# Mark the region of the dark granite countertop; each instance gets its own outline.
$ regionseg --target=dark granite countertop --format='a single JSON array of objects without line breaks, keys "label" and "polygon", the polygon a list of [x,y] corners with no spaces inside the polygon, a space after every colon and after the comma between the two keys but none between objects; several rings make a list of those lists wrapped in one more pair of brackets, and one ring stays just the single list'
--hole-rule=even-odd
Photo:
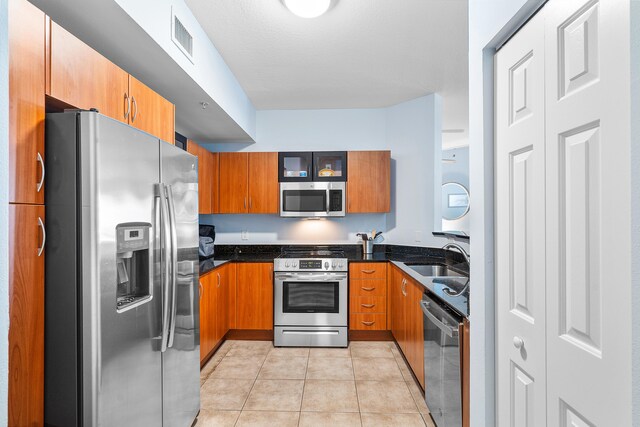
[{"label": "dark granite countertop", "polygon": [[[432,248],[381,244],[374,246],[374,254],[363,254],[361,245],[331,245],[332,249],[342,249],[350,263],[363,262],[391,262],[443,302],[452,308],[462,316],[467,317],[469,312],[468,304],[469,292],[457,297],[451,297],[444,290],[448,288],[445,283],[438,283],[424,277],[410,268],[410,264],[440,264],[445,265],[459,272],[461,276],[468,276],[468,267],[463,258],[459,253],[438,248]],[[204,275],[228,262],[271,262],[280,255],[283,248],[292,247],[292,245],[216,245],[214,257],[200,260],[200,275]]]}]

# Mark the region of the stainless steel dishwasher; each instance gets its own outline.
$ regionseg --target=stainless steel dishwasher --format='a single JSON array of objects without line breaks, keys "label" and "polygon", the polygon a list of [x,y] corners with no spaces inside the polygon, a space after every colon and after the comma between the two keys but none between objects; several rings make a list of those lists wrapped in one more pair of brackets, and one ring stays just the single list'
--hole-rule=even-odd
[{"label": "stainless steel dishwasher", "polygon": [[462,423],[461,363],[461,350],[459,332],[459,326],[462,322],[462,318],[447,307],[424,294],[420,303],[424,316],[424,361],[425,383],[425,400],[437,427],[460,427]]}]

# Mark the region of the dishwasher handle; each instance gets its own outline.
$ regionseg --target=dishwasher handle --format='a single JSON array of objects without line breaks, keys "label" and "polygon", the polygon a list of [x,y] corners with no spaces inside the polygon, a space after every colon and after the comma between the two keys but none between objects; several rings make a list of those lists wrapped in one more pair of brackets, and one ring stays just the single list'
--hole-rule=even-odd
[{"label": "dishwasher handle", "polygon": [[422,300],[420,302],[420,306],[425,316],[437,327],[448,336],[454,338],[452,337],[457,337],[459,332],[456,324],[456,327],[451,326],[444,323],[438,319],[436,315],[432,313],[429,309],[429,302]]}]

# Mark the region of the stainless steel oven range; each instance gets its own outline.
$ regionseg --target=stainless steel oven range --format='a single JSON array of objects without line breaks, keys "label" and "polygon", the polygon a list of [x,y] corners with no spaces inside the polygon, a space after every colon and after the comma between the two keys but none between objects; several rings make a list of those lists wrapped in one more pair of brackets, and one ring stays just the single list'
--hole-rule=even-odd
[{"label": "stainless steel oven range", "polygon": [[329,248],[286,248],[274,262],[274,346],[285,346],[347,347],[348,343],[347,329],[348,323],[347,309],[348,305],[348,262],[343,252]]}]

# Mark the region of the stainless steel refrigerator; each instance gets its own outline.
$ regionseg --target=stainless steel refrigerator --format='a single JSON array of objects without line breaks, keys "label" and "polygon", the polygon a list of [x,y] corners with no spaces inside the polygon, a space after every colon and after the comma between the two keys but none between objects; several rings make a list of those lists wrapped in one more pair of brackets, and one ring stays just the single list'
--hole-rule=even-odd
[{"label": "stainless steel refrigerator", "polygon": [[197,158],[144,132],[92,111],[67,111],[46,116],[46,214],[47,246],[45,272],[45,424],[55,426],[191,426],[199,411],[199,339]]}]

